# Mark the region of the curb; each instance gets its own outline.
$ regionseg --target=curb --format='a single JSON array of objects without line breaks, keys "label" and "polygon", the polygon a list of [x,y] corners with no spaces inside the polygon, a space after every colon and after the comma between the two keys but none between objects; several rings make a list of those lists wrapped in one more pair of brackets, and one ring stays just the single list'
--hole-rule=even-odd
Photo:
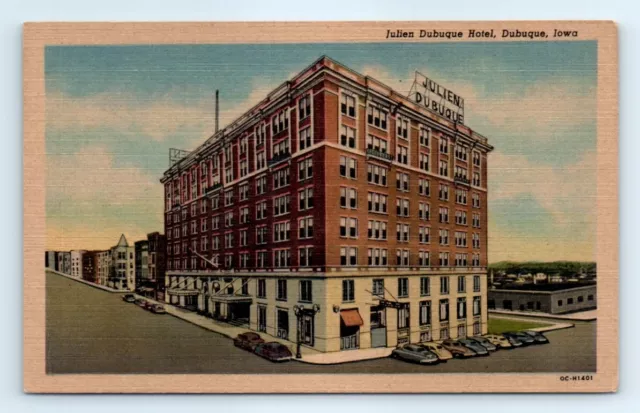
[{"label": "curb", "polygon": [[109,287],[98,284],[81,279],[72,276],[52,269],[45,267],[45,272],[50,272],[57,275],[62,276],[70,280],[75,281],[80,283],[106,292],[113,293],[121,293],[119,294],[125,293],[125,294],[129,293],[133,293],[133,291],[127,290],[121,290],[113,289]]}]

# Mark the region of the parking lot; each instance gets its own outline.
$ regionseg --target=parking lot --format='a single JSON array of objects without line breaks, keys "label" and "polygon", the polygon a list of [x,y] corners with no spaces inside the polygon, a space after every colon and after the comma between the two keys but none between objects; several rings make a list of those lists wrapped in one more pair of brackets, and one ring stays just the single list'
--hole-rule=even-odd
[{"label": "parking lot", "polygon": [[467,359],[456,359],[440,364],[425,366],[387,358],[336,365],[311,365],[293,361],[279,364],[272,363],[235,347],[230,339],[166,314],[154,314],[133,304],[123,302],[120,295],[99,290],[51,273],[47,273],[46,338],[46,367],[49,374],[82,373],[121,373],[175,374],[194,373],[266,373],[271,374],[294,373],[436,373],[555,372],[594,372],[596,368],[596,322],[576,322],[574,328],[545,333],[551,343],[510,350],[499,350],[486,357],[475,357]]}]

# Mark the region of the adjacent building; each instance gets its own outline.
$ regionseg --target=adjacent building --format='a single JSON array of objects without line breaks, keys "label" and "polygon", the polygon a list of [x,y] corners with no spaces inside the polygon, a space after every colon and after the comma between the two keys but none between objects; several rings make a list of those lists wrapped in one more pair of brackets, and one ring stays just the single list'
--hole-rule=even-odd
[{"label": "adjacent building", "polygon": [[[145,290],[150,287],[145,286],[149,281],[149,269],[148,265],[149,251],[149,244],[148,240],[141,240],[134,243],[135,257],[135,285],[136,291],[143,287]],[[151,288],[151,292],[153,291]]]},{"label": "adjacent building", "polygon": [[492,149],[487,139],[463,124],[464,99],[418,73],[409,97],[324,56],[267,95],[264,100],[174,164],[164,174],[167,266],[165,301],[206,314],[327,352],[477,335],[487,332],[487,155]]},{"label": "adjacent building", "polygon": [[81,278],[86,281],[97,283],[97,277],[98,255],[98,251],[85,251],[82,255],[82,271]]},{"label": "adjacent building", "polygon": [[597,308],[597,286],[595,282],[572,283],[527,284],[519,285],[514,285],[501,289],[490,289],[488,293],[488,309],[515,311],[531,311],[552,314],[561,314],[588,310]]},{"label": "adjacent building", "polygon": [[149,283],[153,289],[155,295],[154,298],[158,300],[164,300],[165,281],[166,269],[166,236],[158,232],[154,232],[147,235],[148,245],[148,269]]},{"label": "adjacent building", "polygon": [[125,236],[122,234],[117,245],[109,249],[111,261],[107,286],[121,290],[135,290],[135,251],[134,246],[129,246]]},{"label": "adjacent building", "polygon": [[71,274],[71,253],[67,251],[57,251],[57,266],[56,270],[65,274]]},{"label": "adjacent building", "polygon": [[83,261],[82,256],[88,251],[82,250],[70,250],[71,276],[78,278],[83,278]]}]

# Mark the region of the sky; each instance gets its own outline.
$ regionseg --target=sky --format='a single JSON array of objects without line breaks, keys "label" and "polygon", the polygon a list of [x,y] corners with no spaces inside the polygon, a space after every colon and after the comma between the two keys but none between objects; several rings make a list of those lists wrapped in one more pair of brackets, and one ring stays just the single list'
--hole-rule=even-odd
[{"label": "sky", "polygon": [[409,43],[109,46],[48,46],[45,51],[47,180],[46,185],[47,249],[104,249],[115,245],[123,232],[131,243],[154,231],[163,231],[163,188],[159,181],[168,164],[169,148],[194,149],[214,131],[214,90],[220,89],[220,121],[223,128],[281,84],[324,54],[361,73],[374,77],[400,92],[408,93],[416,69],[465,98],[465,124],[488,138],[495,149],[489,156],[489,262],[534,260],[541,261],[566,260],[595,261],[596,199],[596,124],[597,46],[596,42],[522,42],[466,43]]}]

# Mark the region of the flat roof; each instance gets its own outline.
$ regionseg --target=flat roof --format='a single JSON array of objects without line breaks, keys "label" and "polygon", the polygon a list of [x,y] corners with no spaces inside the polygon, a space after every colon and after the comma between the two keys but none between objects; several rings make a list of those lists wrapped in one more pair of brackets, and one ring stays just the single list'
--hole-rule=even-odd
[{"label": "flat roof", "polygon": [[531,283],[525,284],[514,284],[502,285],[501,288],[492,288],[488,291],[505,292],[507,291],[512,292],[553,292],[595,286],[597,286],[597,282],[589,281],[590,282],[562,283],[542,283],[535,284]]}]

